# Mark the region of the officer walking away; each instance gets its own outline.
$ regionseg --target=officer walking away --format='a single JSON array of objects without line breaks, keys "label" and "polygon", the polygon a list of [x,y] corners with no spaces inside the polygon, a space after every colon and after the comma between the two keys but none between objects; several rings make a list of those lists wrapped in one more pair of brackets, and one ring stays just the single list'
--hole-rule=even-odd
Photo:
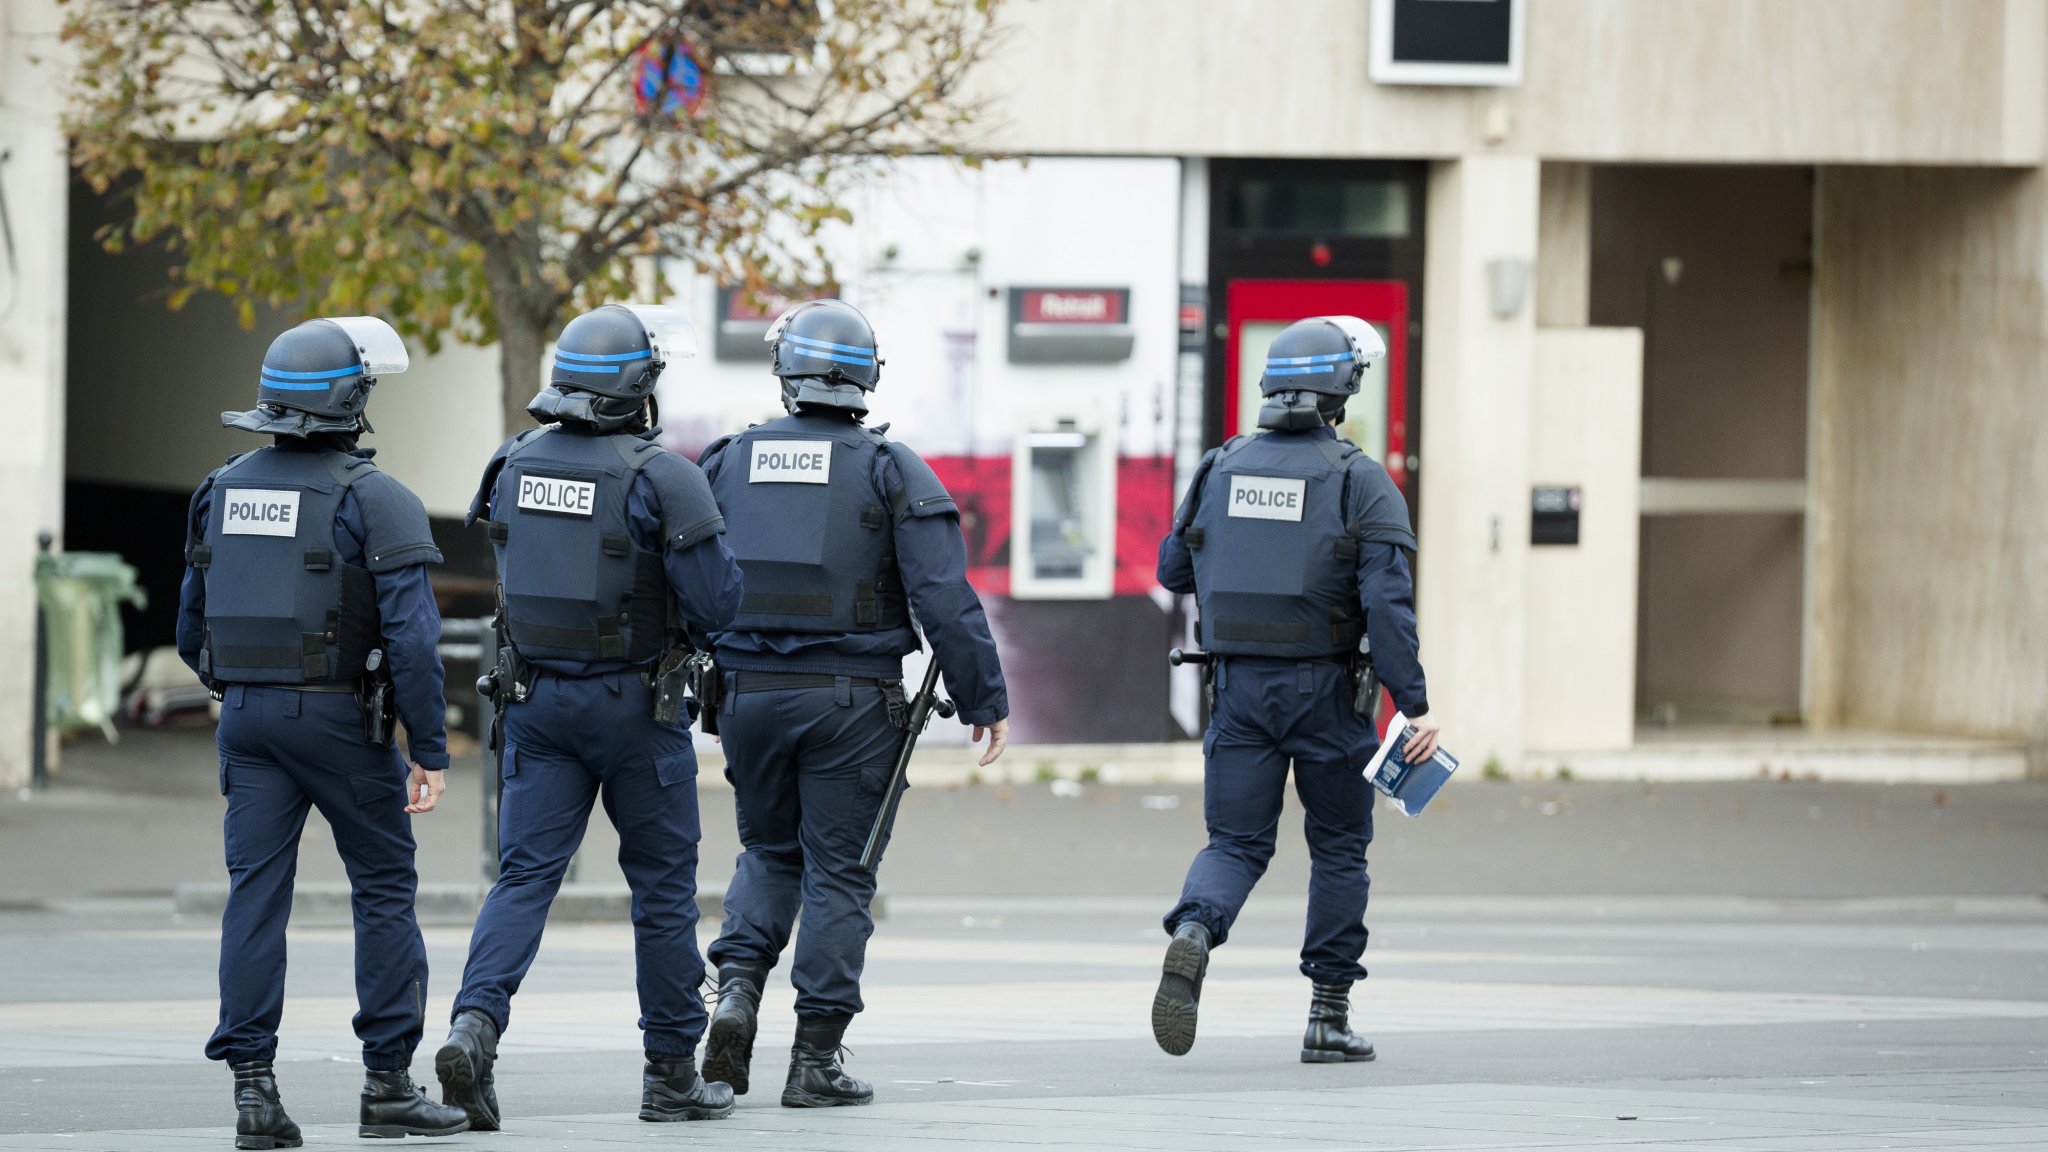
[{"label": "officer walking away", "polygon": [[1185,1055],[1195,1040],[1198,1001],[1211,949],[1224,943],[1239,911],[1272,856],[1291,762],[1312,864],[1301,972],[1314,983],[1303,1062],[1371,1061],[1374,1046],[1348,1029],[1348,991],[1363,978],[1373,791],[1363,772],[1374,751],[1372,667],[1419,732],[1400,752],[1410,762],[1426,761],[1438,744],[1419,659],[1408,554],[1416,547],[1405,502],[1381,465],[1334,432],[1369,363],[1385,352],[1379,334],[1359,319],[1337,315],[1299,321],[1274,339],[1261,380],[1260,432],[1234,438],[1201,459],[1172,531],[1162,540],[1156,576],[1166,589],[1197,596],[1212,707],[1205,745],[1205,816],[1210,840],[1188,871],[1179,903],[1163,920],[1171,939],[1151,1016],[1155,1039],[1168,1054]]},{"label": "officer walking away", "polygon": [[[204,1051],[235,1073],[238,1149],[296,1148],[303,1141],[280,1102],[273,1067],[284,997],[286,941],[300,837],[310,807],[327,819],[351,880],[358,1012],[354,1020],[366,1067],[358,1133],[365,1137],[442,1136],[468,1127],[461,1110],[433,1103],[411,1082],[409,1066],[423,1033],[428,966],[414,909],[417,880],[410,815],[434,811],[445,787],[444,675],[436,650],[441,625],[426,569],[441,560],[421,501],[356,447],[376,379],[406,370],[407,352],[395,331],[375,317],[310,320],[276,337],[263,358],[256,409],[221,415],[224,426],[274,437],[273,444],[234,458],[203,480],[191,499],[177,638],[178,650],[222,703],[218,739],[229,893],[221,927],[219,1023]],[[411,771],[393,746],[393,704],[407,731]]]},{"label": "officer walking away", "polygon": [[740,615],[715,640],[724,685],[718,719],[736,798],[742,852],[725,899],[722,931],[709,950],[721,983],[706,1050],[705,1075],[745,1094],[763,984],[803,915],[792,972],[798,1023],[782,1104],[791,1108],[868,1104],[874,1090],[839,1066],[840,1039],[862,1004],[859,988],[877,881],[859,859],[884,799],[908,721],[900,662],[921,645],[912,615],[922,624],[963,722],[990,741],[980,763],[993,764],[1007,741],[1007,696],[986,614],[966,578],[966,549],[954,501],[919,455],[862,424],[881,364],[872,328],[856,309],[836,299],[799,304],[771,327],[772,361],[788,415],[712,444],[701,461],[730,523],[730,539],[747,577]]},{"label": "officer walking away", "polygon": [[435,1058],[445,1102],[462,1106],[475,1130],[496,1130],[501,1125],[493,1072],[498,1039],[508,1026],[511,1000],[537,953],[550,907],[599,799],[620,837],[619,861],[629,884],[645,1057],[642,1121],[720,1119],[733,1111],[731,1090],[698,1078],[694,1056],[705,1025],[695,883],[700,825],[694,756],[680,682],[694,639],[725,625],[740,605],[740,570],[721,538],[725,523],[698,466],[658,447],[654,391],[663,370],[696,350],[688,322],[673,308],[611,304],[571,320],[560,336],[548,384],[527,408],[544,425],[512,438],[490,459],[468,519],[486,521],[498,562],[501,648],[495,695],[501,710],[500,877],[479,912],[449,1036]]}]

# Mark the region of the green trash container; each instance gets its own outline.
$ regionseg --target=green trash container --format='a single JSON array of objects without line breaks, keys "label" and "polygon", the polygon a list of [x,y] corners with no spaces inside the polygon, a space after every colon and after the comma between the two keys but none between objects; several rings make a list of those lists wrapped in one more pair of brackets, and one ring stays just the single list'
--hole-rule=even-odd
[{"label": "green trash container", "polygon": [[137,571],[118,554],[89,552],[45,552],[38,556],[35,585],[47,635],[45,717],[49,729],[58,732],[98,730],[112,740],[121,687],[120,664],[125,644],[120,605],[145,606],[147,596],[137,583]]}]

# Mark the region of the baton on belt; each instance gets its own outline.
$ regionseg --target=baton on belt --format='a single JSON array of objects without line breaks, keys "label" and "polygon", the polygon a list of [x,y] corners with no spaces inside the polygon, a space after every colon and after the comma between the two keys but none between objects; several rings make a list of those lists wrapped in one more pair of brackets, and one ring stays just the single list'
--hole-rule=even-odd
[{"label": "baton on belt", "polygon": [[880,808],[861,855],[860,866],[871,874],[877,868],[883,842],[891,830],[898,807],[908,765],[919,736],[933,714],[950,719],[955,713],[954,703],[937,697],[938,665],[935,654],[927,667],[919,692],[911,699],[905,734]]}]

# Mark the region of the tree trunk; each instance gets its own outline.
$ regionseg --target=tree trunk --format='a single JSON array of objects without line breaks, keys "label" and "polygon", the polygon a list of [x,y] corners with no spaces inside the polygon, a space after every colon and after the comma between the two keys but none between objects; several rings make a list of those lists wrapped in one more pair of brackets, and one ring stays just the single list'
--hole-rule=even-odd
[{"label": "tree trunk", "polygon": [[542,385],[543,360],[548,336],[543,322],[538,321],[526,310],[515,305],[508,307],[501,303],[497,309],[500,359],[501,405],[503,417],[503,436],[507,438],[533,426],[534,422],[525,409]]},{"label": "tree trunk", "polygon": [[538,266],[540,252],[537,238],[506,238],[500,247],[486,246],[484,264],[499,340],[502,435],[508,438],[536,425],[525,409],[543,383],[543,362],[548,341],[555,335],[556,308],[552,294],[522,274],[522,269]]}]

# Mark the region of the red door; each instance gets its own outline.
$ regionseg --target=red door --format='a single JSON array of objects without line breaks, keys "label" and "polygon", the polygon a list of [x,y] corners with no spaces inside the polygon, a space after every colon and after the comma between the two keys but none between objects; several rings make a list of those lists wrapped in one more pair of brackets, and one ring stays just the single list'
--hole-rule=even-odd
[{"label": "red door", "polygon": [[1291,322],[1318,315],[1353,315],[1374,324],[1389,348],[1383,363],[1369,368],[1338,432],[1383,464],[1394,481],[1406,492],[1408,487],[1407,373],[1408,285],[1401,281],[1296,281],[1242,280],[1229,283],[1226,304],[1227,331],[1224,368],[1223,425],[1225,438],[1253,429],[1259,404],[1258,381],[1270,341]]}]

